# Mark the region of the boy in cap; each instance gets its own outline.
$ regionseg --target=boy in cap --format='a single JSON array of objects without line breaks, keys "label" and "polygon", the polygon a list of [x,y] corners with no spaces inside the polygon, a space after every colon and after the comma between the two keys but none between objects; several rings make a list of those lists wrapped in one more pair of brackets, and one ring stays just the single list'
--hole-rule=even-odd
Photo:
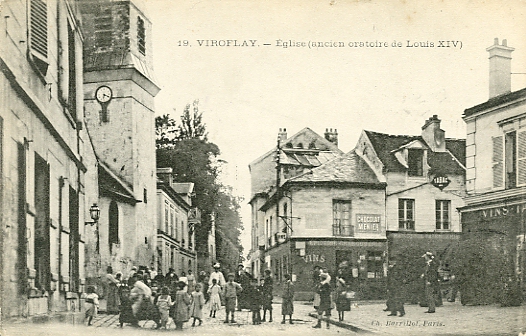
[{"label": "boy in cap", "polygon": [[228,318],[230,312],[231,318],[230,322],[235,324],[234,315],[236,307],[237,294],[243,290],[240,284],[234,282],[235,275],[231,272],[228,276],[228,281],[223,288],[223,292],[225,300],[225,304],[226,314],[224,323],[229,323]]}]

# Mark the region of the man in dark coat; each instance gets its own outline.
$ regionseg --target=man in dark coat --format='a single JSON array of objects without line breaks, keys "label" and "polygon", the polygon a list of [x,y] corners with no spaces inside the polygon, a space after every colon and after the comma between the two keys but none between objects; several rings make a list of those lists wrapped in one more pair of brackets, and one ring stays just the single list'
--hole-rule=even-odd
[{"label": "man in dark coat", "polygon": [[434,255],[430,252],[426,252],[423,256],[425,259],[426,263],[422,277],[424,279],[425,291],[426,299],[428,304],[428,308],[427,313],[435,313],[436,298],[435,293],[439,285],[438,280],[438,264],[435,259]]},{"label": "man in dark coat", "polygon": [[[234,281],[240,284],[242,288],[248,288],[250,285],[250,283],[252,276],[244,270],[244,268],[243,264],[239,264],[237,272],[235,273],[235,277]],[[243,292],[238,293],[237,301],[237,310],[240,311],[245,308],[249,308],[249,302],[247,302],[247,296],[245,291],[241,291]]]},{"label": "man in dark coat", "polygon": [[391,257],[389,261],[390,263],[387,275],[388,302],[387,304],[388,308],[391,312],[388,316],[397,316],[398,311],[401,317],[405,315],[404,304],[404,276],[402,271],[395,257]]}]

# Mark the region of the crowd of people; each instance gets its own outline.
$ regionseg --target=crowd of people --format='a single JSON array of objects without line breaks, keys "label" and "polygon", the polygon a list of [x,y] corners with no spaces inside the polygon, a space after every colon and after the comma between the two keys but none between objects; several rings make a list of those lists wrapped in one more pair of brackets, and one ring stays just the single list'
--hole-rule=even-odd
[{"label": "crowd of people", "polygon": [[[157,323],[157,328],[167,328],[171,317],[177,330],[181,330],[184,323],[192,320],[192,327],[202,325],[204,306],[208,303],[210,317],[214,318],[223,305],[225,309],[225,323],[235,323],[235,312],[244,309],[249,309],[252,313],[253,324],[259,324],[266,321],[267,314],[271,323],[272,318],[273,279],[269,270],[265,271],[265,276],[260,285],[257,280],[244,270],[244,266],[240,264],[236,273],[228,273],[226,280],[219,263],[215,263],[211,274],[201,271],[197,278],[189,271],[178,276],[172,268],[165,275],[152,271],[145,267],[132,267],[127,279],[123,279],[122,273],[118,272],[114,274],[112,267],[108,265],[103,282],[103,295],[106,301],[106,313],[111,314],[119,314],[119,321],[121,328],[125,323],[138,328],[141,320],[151,320]],[[88,286],[86,295],[84,296],[86,308],[86,318],[88,325],[92,324],[93,319],[97,314],[99,303],[99,296],[96,292],[96,286]],[[294,289],[289,275],[288,280],[285,284],[286,290],[283,306],[283,323],[287,314],[292,322]],[[260,316],[263,308],[263,317]]]},{"label": "crowd of people", "polygon": [[[210,318],[215,318],[218,311],[225,307],[225,323],[236,323],[235,312],[246,308],[252,312],[252,323],[256,325],[268,321],[273,322],[273,300],[274,280],[270,270],[265,270],[263,279],[258,280],[245,271],[243,265],[239,265],[236,272],[228,273],[226,279],[219,263],[215,263],[211,274],[201,271],[197,278],[189,271],[178,276],[172,268],[165,275],[142,268],[133,267],[126,281],[118,271],[115,275],[109,265],[104,281],[104,292],[107,313],[118,314],[121,327],[126,323],[138,328],[140,320],[154,320],[157,324],[157,328],[167,328],[170,317],[178,330],[182,329],[184,323],[192,320],[192,327],[202,325],[204,306],[208,303]],[[324,315],[327,322],[326,327],[330,327],[329,320],[334,309],[338,311],[338,321],[344,321],[346,311],[351,311],[351,301],[354,297],[353,277],[346,273],[344,262],[332,278],[327,269],[316,266],[313,272],[314,304],[318,318],[313,328],[321,328]],[[404,316],[405,287],[408,279],[403,267],[394,255],[389,260],[387,275],[387,306],[384,310],[390,312],[389,316]],[[428,252],[422,256],[425,260],[424,267],[420,276],[425,293],[423,301],[428,308],[427,313],[435,313],[436,305],[441,300],[438,282],[438,263],[432,253]],[[281,294],[282,302],[281,306],[282,324],[288,323],[293,324],[294,302],[294,283],[291,275],[285,273]],[[99,299],[93,286],[89,286],[85,298],[87,322],[90,326],[97,313]],[[451,300],[454,300],[457,291],[455,289]]]}]

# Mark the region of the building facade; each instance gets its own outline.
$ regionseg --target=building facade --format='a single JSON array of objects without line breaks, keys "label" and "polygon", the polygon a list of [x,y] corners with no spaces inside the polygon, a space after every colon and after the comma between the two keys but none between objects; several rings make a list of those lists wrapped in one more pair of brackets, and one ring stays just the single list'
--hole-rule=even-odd
[{"label": "building facade", "polygon": [[421,301],[422,282],[418,280],[423,268],[423,253],[430,251],[441,261],[444,269],[449,268],[449,260],[460,238],[461,228],[458,208],[464,206],[465,186],[465,141],[461,139],[450,139],[445,137],[445,133],[440,127],[440,119],[435,115],[425,121],[420,136],[392,135],[369,131],[363,131],[354,150],[372,167],[379,180],[387,183],[385,199],[387,251],[389,256],[396,256],[400,263],[404,264],[409,277],[415,278],[414,282],[408,285],[408,299],[413,302]]},{"label": "building facade", "polygon": [[[263,269],[271,269],[277,283],[281,283],[284,274],[291,273],[296,284],[296,298],[300,300],[311,299],[313,295],[314,267],[321,267],[333,274],[340,268],[344,269],[348,281],[353,284],[362,298],[380,298],[384,296],[386,261],[385,222],[385,183],[379,181],[371,168],[353,151],[344,155],[337,147],[337,131],[328,130],[323,138],[307,128],[288,139],[281,131],[277,151],[270,152],[253,162],[250,166],[253,181],[252,214],[252,234],[251,267],[255,277],[261,277]],[[268,187],[266,192],[259,186]]]},{"label": "building facade", "polygon": [[[464,272],[463,303],[480,304],[498,302],[505,304],[519,304],[523,301],[526,288],[526,250],[525,246],[526,218],[525,214],[526,204],[526,89],[511,92],[511,53],[515,50],[507,45],[507,41],[495,39],[494,44],[487,49],[489,56],[489,100],[465,110],[463,116],[467,130],[466,157],[467,167],[466,184],[468,196],[465,200],[467,204],[461,209],[464,238],[463,245],[465,251],[462,263],[469,265]],[[482,257],[485,261],[483,265],[478,265],[472,261]]]},{"label": "building facade", "polygon": [[86,128],[83,106],[83,56],[82,52],[84,33],[81,28],[82,20],[77,1],[61,0],[54,1],[30,0],[3,2],[0,33],[0,184],[0,214],[2,226],[0,234],[0,262],[2,266],[0,282],[1,310],[2,317],[47,315],[53,313],[78,313],[81,307],[80,295],[84,290],[86,275],[84,270],[86,237],[89,233],[89,207],[98,201],[96,160]]},{"label": "building facade", "polygon": [[89,237],[87,268],[89,282],[97,284],[108,266],[112,266],[114,272],[121,271],[126,277],[132,266],[156,267],[157,213],[154,117],[154,98],[159,90],[153,75],[152,36],[152,25],[144,10],[136,1],[120,1],[98,0],[98,1],[80,1],[84,34],[84,107],[88,132],[99,162],[100,196],[101,219]]},{"label": "building facade", "polygon": [[462,206],[465,193],[465,139],[446,139],[444,131],[440,129],[440,120],[435,114],[424,123],[421,136],[393,135],[369,131],[363,131],[354,150],[372,167],[379,179],[387,183],[386,200],[387,235],[390,255],[404,254],[407,246],[418,249],[412,253],[419,256],[429,250],[439,257],[445,256],[447,250],[459,237],[461,230],[459,213],[456,209]]},{"label": "building facade", "polygon": [[[274,224],[266,226],[264,215],[259,209],[266,203],[270,195],[276,188],[278,181],[276,157],[279,152],[280,162],[280,167],[279,179],[285,178],[285,173],[287,178],[301,173],[305,170],[318,166],[343,153],[337,146],[337,131],[328,134],[335,142],[329,141],[308,128],[305,128],[288,139],[286,129],[280,129],[278,136],[278,145],[248,165],[251,176],[251,198],[250,202],[251,208],[251,248],[248,255],[251,265],[252,275],[259,279],[263,277],[263,271],[271,266],[265,251],[276,242],[274,234],[278,233],[275,228],[279,223],[279,219],[274,216],[268,220]],[[307,159],[300,153],[310,147],[315,147],[306,153],[312,160]],[[296,156],[294,151],[298,151],[302,159]]]},{"label": "building facade", "polygon": [[170,268],[174,269],[177,275],[181,275],[184,271],[187,275],[189,270],[195,274],[197,270],[194,231],[196,226],[200,224],[200,210],[192,206],[193,183],[174,183],[172,179],[172,168],[159,168],[157,172],[159,179],[157,186],[157,200],[158,214],[157,218],[158,222],[157,229],[157,271],[165,275]]}]

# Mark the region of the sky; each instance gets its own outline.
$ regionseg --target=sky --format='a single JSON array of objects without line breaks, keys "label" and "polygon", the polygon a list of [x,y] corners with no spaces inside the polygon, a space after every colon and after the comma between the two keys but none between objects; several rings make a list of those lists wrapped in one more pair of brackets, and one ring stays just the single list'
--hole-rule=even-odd
[{"label": "sky", "polygon": [[526,87],[526,0],[509,0],[504,7],[501,1],[486,1],[448,0],[438,1],[336,0],[268,1],[248,0],[143,0],[153,25],[153,47],[155,76],[161,89],[155,100],[157,115],[168,114],[177,119],[186,105],[198,99],[209,134],[209,139],[221,148],[221,159],[226,161],[221,181],[232,186],[235,194],[244,198],[241,214],[245,229],[242,237],[245,253],[250,249],[250,182],[248,164],[275,146],[279,128],[286,128],[289,137],[307,126],[322,136],[326,128],[337,128],[339,136],[339,147],[345,152],[352,150],[363,129],[386,133],[418,135],[425,120],[436,113],[442,121],[441,127],[449,138],[465,138],[465,125],[462,119],[463,110],[488,100],[488,55],[486,48],[493,44],[494,38],[505,39],[514,50],[512,56],[512,82],[512,91]]}]

